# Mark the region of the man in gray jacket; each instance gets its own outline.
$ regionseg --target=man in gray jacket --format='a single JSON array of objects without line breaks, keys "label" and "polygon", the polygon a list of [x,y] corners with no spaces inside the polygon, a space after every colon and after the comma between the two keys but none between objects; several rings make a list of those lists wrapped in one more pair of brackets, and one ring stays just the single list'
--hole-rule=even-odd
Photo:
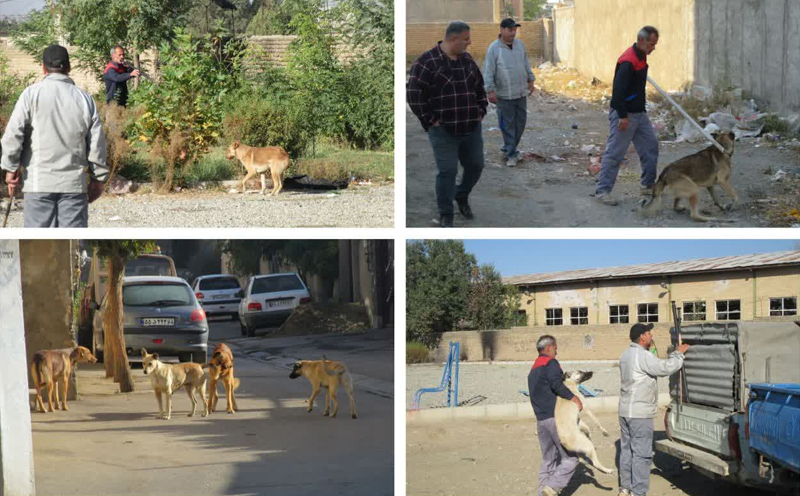
[{"label": "man in gray jacket", "polygon": [[[58,45],[51,45],[44,50],[43,59],[44,79],[24,90],[15,106],[2,139],[2,155],[0,159],[0,168],[5,171],[10,196],[14,196],[22,181],[24,196],[24,227],[88,227],[88,204],[101,196],[109,172],[106,166],[106,144],[101,121],[94,101],[88,93],[78,88],[69,77],[70,63],[67,49]],[[87,181],[86,166],[91,179]]]},{"label": "man in gray jacket", "polygon": [[653,324],[638,323],[633,325],[630,331],[631,344],[621,357],[619,364],[621,378],[620,383],[619,417],[621,437],[620,460],[619,464],[620,488],[619,495],[645,496],[649,488],[649,478],[653,455],[653,420],[657,412],[658,387],[656,378],[668,376],[682,368],[685,354],[690,345],[682,344],[665,359],[659,359],[648,350],[653,341],[652,332]]},{"label": "man in gray jacket", "polygon": [[515,166],[519,159],[517,147],[525,129],[527,117],[527,98],[534,90],[534,76],[522,41],[515,38],[517,27],[522,26],[510,18],[502,20],[500,36],[489,46],[484,63],[484,74],[485,88],[489,101],[497,105],[499,125],[505,145],[501,148],[509,167]]}]

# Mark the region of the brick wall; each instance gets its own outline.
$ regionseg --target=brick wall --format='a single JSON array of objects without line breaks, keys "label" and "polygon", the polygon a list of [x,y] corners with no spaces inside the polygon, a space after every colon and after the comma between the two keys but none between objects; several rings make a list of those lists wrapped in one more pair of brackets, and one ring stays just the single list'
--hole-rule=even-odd
[{"label": "brick wall", "polygon": [[[433,47],[437,42],[443,38],[447,23],[410,23],[406,25],[406,59],[409,66],[419,55]],[[517,37],[524,42],[532,66],[545,59],[545,31],[542,20],[535,21],[523,21],[517,32]],[[489,45],[498,37],[500,30],[498,23],[479,22],[470,24],[472,44],[469,48],[469,52],[481,65]]]}]

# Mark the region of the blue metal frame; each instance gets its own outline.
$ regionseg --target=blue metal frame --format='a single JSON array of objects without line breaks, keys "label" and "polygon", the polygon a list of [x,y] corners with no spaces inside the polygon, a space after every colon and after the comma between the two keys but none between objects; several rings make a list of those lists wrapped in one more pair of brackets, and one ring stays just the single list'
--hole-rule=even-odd
[{"label": "blue metal frame", "polygon": [[[448,356],[440,385],[432,388],[421,388],[415,392],[413,400],[412,409],[419,409],[422,394],[441,392],[447,389],[447,407],[453,407],[458,406],[458,382],[460,358],[460,342],[450,342]],[[455,367],[455,378],[453,378],[453,367]],[[451,404],[451,395],[453,400]]]}]

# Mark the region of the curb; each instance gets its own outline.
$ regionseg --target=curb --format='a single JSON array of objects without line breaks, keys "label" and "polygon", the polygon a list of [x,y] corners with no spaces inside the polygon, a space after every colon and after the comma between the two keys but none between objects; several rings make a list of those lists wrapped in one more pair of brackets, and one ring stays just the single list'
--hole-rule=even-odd
[{"label": "curb", "polygon": [[[429,423],[458,420],[493,419],[536,419],[529,402],[524,403],[513,403],[479,406],[451,408],[443,408],[416,410],[410,410],[406,412],[406,424],[421,423]],[[595,413],[609,413],[618,411],[619,395],[597,398],[586,398],[581,401]],[[669,393],[659,393],[658,402],[659,407],[668,405],[671,400]]]}]

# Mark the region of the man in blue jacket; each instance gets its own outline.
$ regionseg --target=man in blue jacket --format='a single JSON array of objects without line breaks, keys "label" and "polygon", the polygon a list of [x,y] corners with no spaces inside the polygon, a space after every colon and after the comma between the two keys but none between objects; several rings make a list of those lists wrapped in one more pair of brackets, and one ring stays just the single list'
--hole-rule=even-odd
[{"label": "man in blue jacket", "polygon": [[114,100],[119,105],[123,107],[127,106],[128,93],[127,82],[130,78],[140,76],[140,71],[125,64],[124,60],[125,52],[123,47],[119,45],[115,45],[111,50],[111,60],[107,65],[104,71],[103,77],[106,88],[106,102],[107,104]]},{"label": "man in blue jacket", "polygon": [[579,462],[578,457],[566,452],[561,444],[556,427],[554,416],[557,395],[573,402],[582,410],[582,402],[563,383],[561,367],[555,358],[557,354],[557,343],[552,335],[542,335],[537,342],[537,350],[539,354],[528,376],[529,397],[537,419],[537,430],[542,453],[542,462],[539,474],[539,487],[538,496],[555,496],[566,486],[573,475]]}]

